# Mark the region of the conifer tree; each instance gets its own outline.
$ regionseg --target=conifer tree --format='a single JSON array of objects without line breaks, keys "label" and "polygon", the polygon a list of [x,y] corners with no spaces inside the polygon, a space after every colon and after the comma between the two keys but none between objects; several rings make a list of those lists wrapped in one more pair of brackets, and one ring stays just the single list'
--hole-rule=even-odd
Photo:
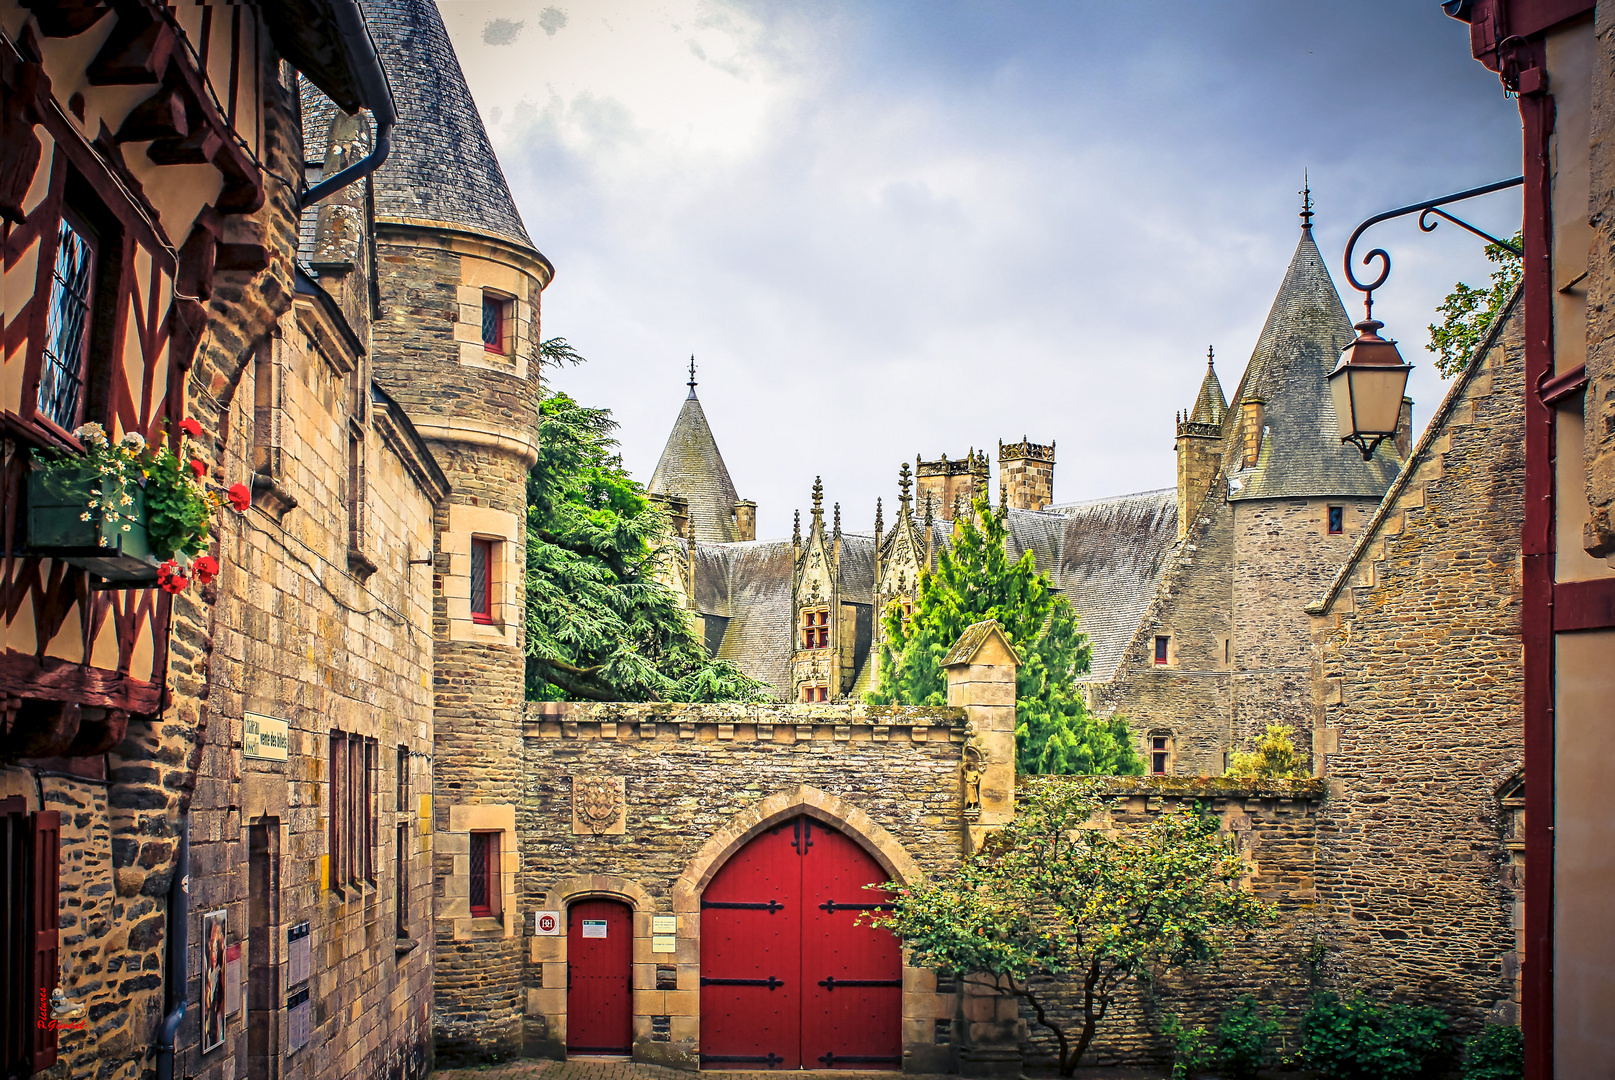
[{"label": "conifer tree", "polygon": [[973,502],[972,513],[957,515],[953,545],[940,551],[935,572],[921,572],[909,619],[894,600],[883,614],[885,637],[879,652],[879,687],[865,696],[871,704],[945,705],[947,681],[940,661],[966,627],[989,618],[997,620],[1023,661],[1017,675],[1017,772],[1110,775],[1143,773],[1124,719],[1102,721],[1090,715],[1074,680],[1089,671],[1091,649],[1067,600],[1056,592],[1049,575],[1037,572],[1032,551],[1013,561],[1006,552],[1007,527],[984,496]]}]

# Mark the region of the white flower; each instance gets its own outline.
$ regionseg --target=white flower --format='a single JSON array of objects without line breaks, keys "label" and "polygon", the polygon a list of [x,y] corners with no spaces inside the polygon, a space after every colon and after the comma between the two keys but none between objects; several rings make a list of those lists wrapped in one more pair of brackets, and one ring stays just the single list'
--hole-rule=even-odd
[{"label": "white flower", "polygon": [[75,429],[73,434],[84,442],[96,445],[104,445],[108,442],[106,432],[100,423],[88,422]]},{"label": "white flower", "polygon": [[119,501],[119,505],[124,506],[132,505],[133,500],[131,495],[124,494]]},{"label": "white flower", "polygon": [[139,450],[146,448],[146,441],[144,436],[138,431],[128,431],[121,440],[121,445],[132,450]]},{"label": "white flower", "polygon": [[87,511],[80,514],[80,521],[88,522],[93,518],[90,512]]}]

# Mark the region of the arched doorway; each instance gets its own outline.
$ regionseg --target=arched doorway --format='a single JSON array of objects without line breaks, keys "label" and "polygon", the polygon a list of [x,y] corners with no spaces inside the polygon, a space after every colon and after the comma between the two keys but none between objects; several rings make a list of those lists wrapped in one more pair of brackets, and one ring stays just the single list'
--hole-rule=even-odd
[{"label": "arched doorway", "polygon": [[590,898],[573,902],[568,910],[567,1054],[626,1054],[632,1051],[632,913],[628,905],[615,900]]},{"label": "arched doorway", "polygon": [[889,876],[858,843],[830,826],[805,815],[786,820],[755,836],[719,869],[701,895],[701,1064],[713,1068],[896,1068],[901,1066],[901,962],[898,942],[889,932],[858,924],[860,914],[889,905],[889,893],[864,888]]}]

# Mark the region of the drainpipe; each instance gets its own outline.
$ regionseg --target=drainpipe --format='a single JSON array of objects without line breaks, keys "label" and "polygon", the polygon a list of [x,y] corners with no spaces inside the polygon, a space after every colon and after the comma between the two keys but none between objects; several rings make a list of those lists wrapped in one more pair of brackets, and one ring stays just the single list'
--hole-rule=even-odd
[{"label": "drainpipe", "polygon": [[175,871],[169,893],[169,928],[165,978],[171,1010],[163,1020],[157,1045],[156,1080],[173,1080],[175,1047],[177,1031],[186,1014],[188,926],[189,918],[189,837],[188,814],[181,817],[180,844]]},{"label": "drainpipe", "polygon": [[376,138],[373,150],[367,157],[351,165],[304,192],[300,200],[299,209],[305,209],[344,187],[371,174],[385,162],[390,151],[391,135],[397,116],[390,85],[365,22],[358,0],[336,0],[332,4],[332,13],[347,53],[355,69],[363,102],[370,110],[376,122]]}]

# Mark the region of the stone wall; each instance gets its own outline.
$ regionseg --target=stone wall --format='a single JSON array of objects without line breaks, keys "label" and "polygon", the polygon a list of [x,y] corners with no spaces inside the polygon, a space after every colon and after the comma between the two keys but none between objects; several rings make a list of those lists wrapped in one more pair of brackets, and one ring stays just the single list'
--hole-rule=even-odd
[{"label": "stone wall", "polygon": [[[1253,993],[1288,1032],[1292,1048],[1299,1020],[1318,982],[1313,944],[1323,932],[1314,869],[1318,827],[1325,810],[1323,783],[1315,780],[1250,782],[1224,778],[1205,780],[1148,777],[1108,781],[1103,817],[1096,823],[1115,832],[1144,828],[1159,814],[1198,806],[1217,817],[1253,870],[1248,884],[1258,898],[1275,906],[1278,917],[1249,940],[1229,939],[1220,958],[1156,980],[1135,980],[1126,985],[1099,1028],[1082,1065],[1170,1063],[1173,1046],[1160,1027],[1167,1013],[1178,1016],[1187,1026],[1214,1025],[1219,1014],[1244,993]],[[1031,1009],[1021,1007],[1027,1037],[1021,1048],[1029,1064],[1050,1064],[1057,1060],[1057,1044],[1048,1030],[1037,1025]],[[1081,988],[1076,983],[1055,992],[1049,1016],[1071,1033],[1081,1029]]]},{"label": "stone wall", "polygon": [[1499,328],[1498,337],[1459,377],[1339,578],[1311,610],[1322,668],[1316,703],[1318,745],[1330,795],[1320,822],[1318,881],[1326,903],[1329,978],[1337,985],[1438,1003],[1468,1027],[1484,1019],[1513,1022],[1519,870],[1508,861],[1511,784],[1522,764],[1521,579],[1523,400],[1522,326],[1517,308]]},{"label": "stone wall", "polygon": [[[529,910],[563,910],[572,899],[600,894],[628,901],[635,910],[634,1055],[639,1059],[694,1068],[699,1034],[699,888],[731,851],[772,821],[806,812],[855,837],[897,878],[943,872],[959,863],[964,842],[960,768],[967,709],[844,705],[690,706],[529,703],[524,733],[526,786],[518,813],[522,866],[521,904],[526,934],[532,934]],[[530,936],[526,944],[526,1053],[563,1055],[566,1035],[565,937]],[[936,1022],[956,1015],[956,996],[935,994],[935,973],[904,968],[905,1068],[922,1071],[951,1068],[955,1046],[937,1045]],[[598,834],[574,823],[574,782],[598,777],[622,779],[626,812],[620,830]],[[657,956],[649,950],[652,913],[677,916],[677,953]]]}]

